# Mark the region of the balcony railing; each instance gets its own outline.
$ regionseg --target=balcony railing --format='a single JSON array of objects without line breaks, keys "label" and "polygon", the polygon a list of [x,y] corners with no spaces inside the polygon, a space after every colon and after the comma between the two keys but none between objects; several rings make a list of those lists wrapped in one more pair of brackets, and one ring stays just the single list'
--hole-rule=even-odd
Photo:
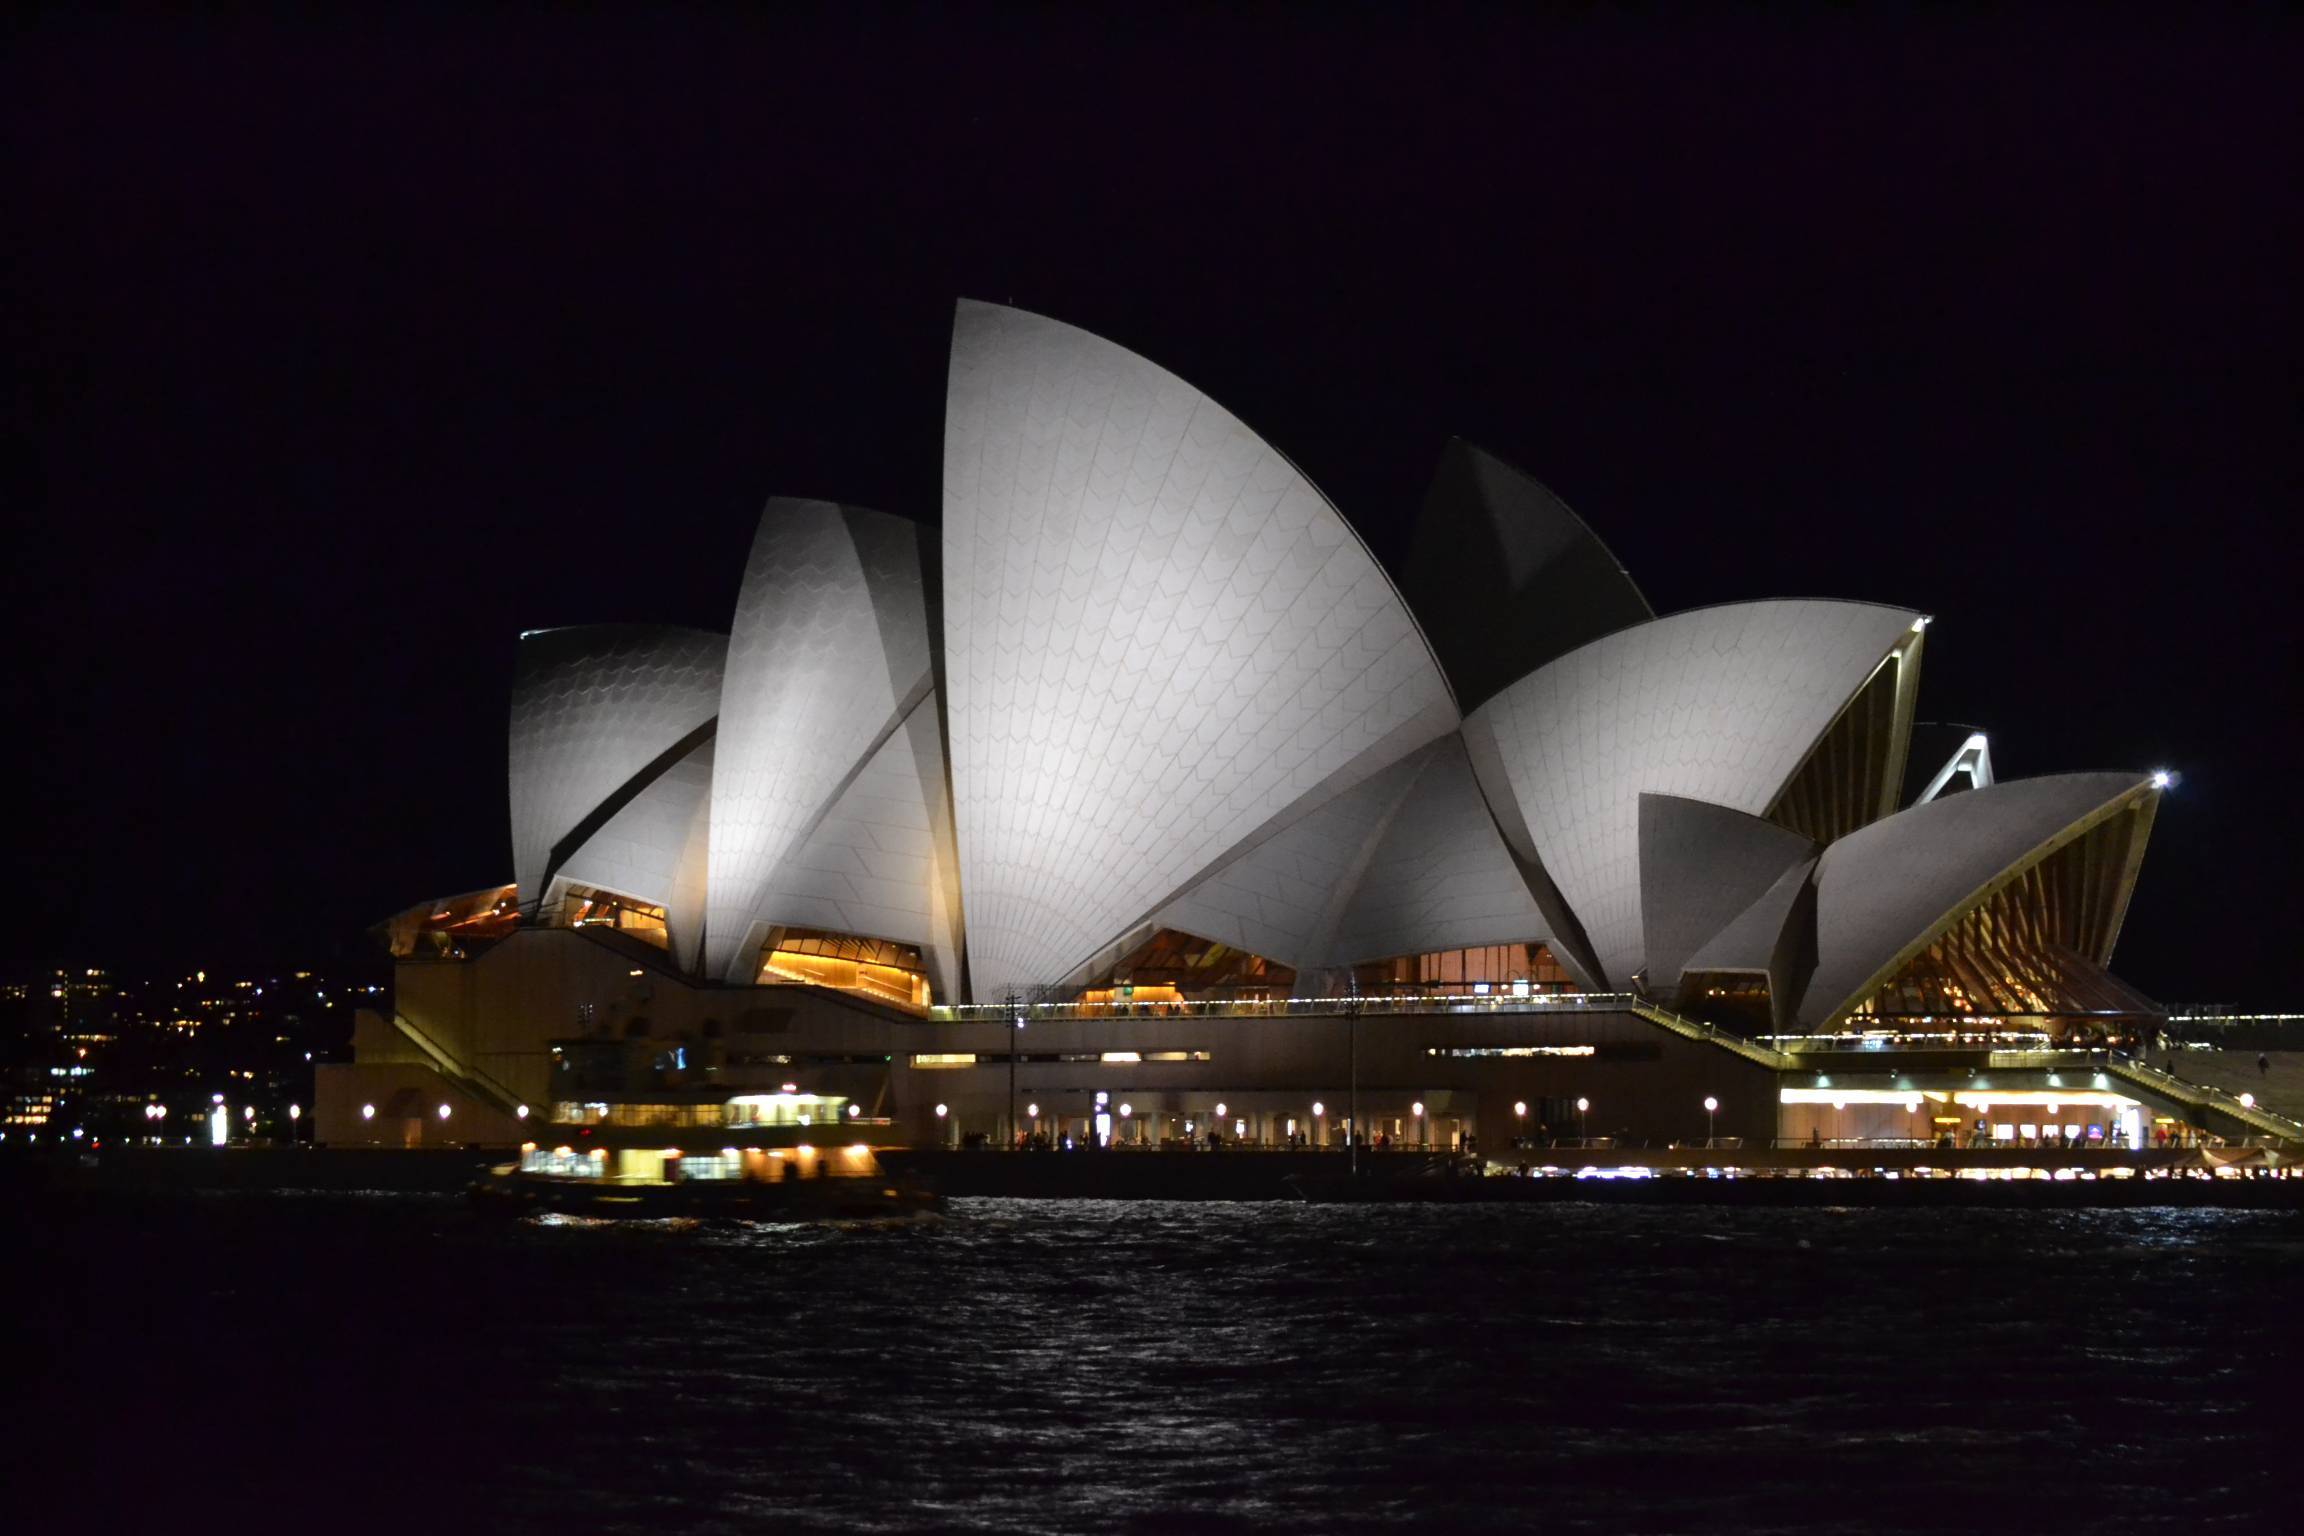
[{"label": "balcony railing", "polygon": [[1196,999],[1131,1002],[1031,1002],[932,1006],[926,1018],[938,1022],[1060,1021],[1086,1019],[1260,1017],[1318,1017],[1453,1014],[1581,1013],[1633,1011],[1637,998],[1627,993],[1502,992],[1485,995],[1448,994],[1368,995],[1353,997]]}]

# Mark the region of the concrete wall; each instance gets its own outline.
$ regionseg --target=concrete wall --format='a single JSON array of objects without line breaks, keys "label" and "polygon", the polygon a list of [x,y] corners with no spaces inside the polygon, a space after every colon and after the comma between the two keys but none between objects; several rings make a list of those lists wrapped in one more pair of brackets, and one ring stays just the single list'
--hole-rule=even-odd
[{"label": "concrete wall", "polygon": [[[708,1080],[733,1092],[797,1089],[849,1097],[870,1114],[893,1116],[920,1145],[1003,1134],[1010,1100],[1007,1062],[944,1069],[912,1066],[915,1054],[1007,1054],[1018,1042],[1006,1022],[934,1023],[811,986],[700,987],[638,961],[618,943],[581,931],[525,929],[470,962],[407,962],[399,968],[397,1006],[412,1022],[540,1111],[573,1091],[554,1082],[547,1041],[592,1035],[687,1044],[691,1084]],[[1620,1013],[1479,1012],[1363,1016],[1356,1028],[1363,1124],[1415,1138],[1412,1104],[1426,1103],[1430,1140],[1474,1128],[1490,1143],[1534,1129],[1544,1101],[1592,1100],[1588,1131],[1660,1141],[1703,1137],[1705,1096],[1721,1100],[1717,1134],[1764,1138],[1774,1133],[1774,1075],[1739,1058]],[[1205,1126],[1219,1101],[1254,1134],[1278,1138],[1292,1116],[1306,1136],[1335,1138],[1350,1100],[1354,1025],[1342,1015],[1197,1018],[1163,1016],[1031,1022],[1019,1039],[1025,1055],[1171,1051],[1208,1052],[1206,1062],[1019,1062],[1014,1076],[1018,1105],[1040,1103],[1045,1130],[1086,1119],[1100,1090],[1158,1138],[1166,1115]],[[358,1132],[338,1103],[378,1102],[408,1085],[454,1100],[451,1125],[483,1125],[484,1105],[467,1114],[465,1099],[379,1022],[357,1045],[359,1088],[323,1086],[320,1135]],[[1431,1047],[1592,1046],[1594,1054],[1467,1058],[1430,1056]],[[1553,1134],[1575,1135],[1578,1126],[1556,1112]],[[1518,1100],[1532,1104],[1525,1127],[1512,1112]],[[862,1062],[809,1061],[830,1056],[866,1057]],[[517,1124],[493,1128],[517,1140]]]}]

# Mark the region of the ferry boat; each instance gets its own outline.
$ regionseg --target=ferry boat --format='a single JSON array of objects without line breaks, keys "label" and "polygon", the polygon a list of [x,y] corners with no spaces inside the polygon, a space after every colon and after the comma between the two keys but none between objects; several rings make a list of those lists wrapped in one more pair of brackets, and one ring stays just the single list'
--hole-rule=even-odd
[{"label": "ferry boat", "polygon": [[862,1115],[859,1107],[841,1098],[791,1092],[726,1097],[653,1095],[651,1102],[558,1103],[538,1140],[522,1144],[518,1161],[494,1166],[471,1189],[475,1206],[509,1216],[550,1212],[609,1218],[708,1217],[769,1221],[910,1219],[939,1212],[940,1196],[882,1165],[881,1154],[904,1146],[892,1120]]}]

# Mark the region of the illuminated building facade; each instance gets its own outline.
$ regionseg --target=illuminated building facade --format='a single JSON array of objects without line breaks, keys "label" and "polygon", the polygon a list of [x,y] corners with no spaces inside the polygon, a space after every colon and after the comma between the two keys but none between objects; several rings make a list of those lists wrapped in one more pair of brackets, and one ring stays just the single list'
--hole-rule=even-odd
[{"label": "illuminated building facade", "polygon": [[585,1114],[569,1063],[602,1040],[635,1051],[660,1102],[705,1115],[762,1092],[832,1095],[932,1140],[1053,1134],[1334,1143],[1356,1098],[1363,1132],[1423,1143],[1552,1132],[1780,1136],[1795,1045],[1845,1036],[2077,1044],[2149,1031],[2158,1011],[2107,969],[2163,782],[2139,773],[1994,782],[1984,738],[1964,732],[1950,761],[1909,772],[1926,616],[1897,606],[1826,600],[1752,601],[1659,616],[1592,531],[1536,481],[1466,443],[1448,446],[1397,583],[1303,473],[1213,400],[1148,360],[1058,321],[999,305],[962,303],[953,329],[939,526],[825,501],[771,500],[751,541],[729,634],[624,624],[523,634],[511,697],[511,883],[413,908],[385,926],[399,965],[394,1014],[361,1021],[354,1065],[322,1073],[321,1135],[339,1141],[520,1140],[519,1109],[558,1125]]}]

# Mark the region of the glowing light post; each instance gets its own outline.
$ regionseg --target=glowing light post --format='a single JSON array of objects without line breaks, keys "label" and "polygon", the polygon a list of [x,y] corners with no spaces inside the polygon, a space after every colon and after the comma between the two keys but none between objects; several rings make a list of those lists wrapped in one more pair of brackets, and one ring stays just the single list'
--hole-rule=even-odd
[{"label": "glowing light post", "polygon": [[1012,1023],[1008,1051],[1009,1079],[1008,1112],[1009,1148],[1014,1151],[1019,1145],[1019,1127],[1016,1110],[1018,1093],[1017,1084],[1017,1066],[1020,1055],[1021,1035],[1025,1023],[1024,1013],[1019,995],[1012,990],[1008,995],[1007,1001]]},{"label": "glowing light post", "polygon": [[287,1113],[289,1121],[289,1143],[292,1147],[297,1144],[297,1131],[301,1113],[300,1105],[292,1102],[288,1107]]},{"label": "glowing light post", "polygon": [[1425,1105],[1420,1099],[1412,1103],[1412,1116],[1416,1122],[1419,1148],[1428,1146],[1427,1123],[1425,1116]]},{"label": "glowing light post", "polygon": [[1359,996],[1356,975],[1351,978],[1346,1009],[1348,1033],[1349,1100],[1347,1126],[1347,1141],[1350,1173],[1356,1183],[1359,1168],[1359,1152],[1362,1135],[1362,1123],[1359,1111],[1357,1068],[1357,1021],[1359,1010]]},{"label": "glowing light post", "polygon": [[1588,1146],[1588,1130],[1586,1120],[1589,1108],[1589,1098],[1579,1097],[1575,1103],[1579,1118],[1579,1146]]},{"label": "glowing light post", "polygon": [[1515,1101],[1514,1107],[1515,1123],[1515,1146],[1524,1146],[1526,1142],[1525,1123],[1527,1112],[1527,1105],[1525,1101]]},{"label": "glowing light post", "polygon": [[939,1122],[938,1134],[939,1144],[947,1144],[946,1129],[944,1123],[947,1119],[949,1112],[949,1106],[944,1103],[937,1103],[934,1108],[934,1112]]},{"label": "glowing light post", "polygon": [[1703,1102],[1707,1115],[1707,1148],[1712,1147],[1716,1138],[1714,1134],[1718,1104],[1717,1098],[1708,1095]]}]

